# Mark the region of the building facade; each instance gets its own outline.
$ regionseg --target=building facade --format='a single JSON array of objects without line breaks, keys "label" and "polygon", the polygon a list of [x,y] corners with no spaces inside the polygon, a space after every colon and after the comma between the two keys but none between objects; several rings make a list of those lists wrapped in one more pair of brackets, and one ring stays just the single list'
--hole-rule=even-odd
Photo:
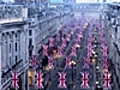
[{"label": "building facade", "polygon": [[[34,6],[32,8],[21,5],[1,5],[0,8],[1,11],[0,16],[0,24],[2,29],[0,31],[0,55],[1,65],[0,72],[1,76],[0,81],[1,79],[0,87],[1,85],[0,90],[12,90],[11,86],[12,80],[11,81],[12,76],[11,75],[11,71],[16,72],[18,72],[18,76],[19,82],[18,81],[19,89],[17,90],[29,90],[29,84],[28,80],[29,76],[28,74],[30,63],[29,63],[32,56],[34,55],[38,55],[42,44],[48,43],[49,36],[50,37],[51,37],[55,36],[58,32],[59,29],[58,28],[59,26],[63,26],[70,21],[73,16],[72,12],[67,12],[63,10],[62,11],[55,14],[50,11],[49,10],[49,14],[46,14],[42,16],[40,16],[40,12],[38,9],[38,7]],[[31,10],[28,9],[30,8]]]},{"label": "building facade", "polygon": [[19,81],[20,89],[24,90],[26,78],[25,75],[26,69],[24,68],[27,68],[29,62],[28,62],[27,42],[28,44],[26,35],[27,29],[28,28],[26,22],[27,24],[27,19],[26,15],[27,17],[26,12],[27,12],[25,7],[20,5],[13,5],[15,6],[7,5],[1,5],[1,12],[0,16],[1,22],[0,24],[3,29],[2,28],[1,39],[1,57],[2,58],[1,65],[1,73],[2,71],[1,80],[1,90],[7,90],[8,87],[10,90],[11,80],[11,71],[17,71],[18,73]]},{"label": "building facade", "polygon": [[118,4],[108,4],[108,7],[104,8],[102,13],[101,15],[102,19],[101,17],[102,21],[101,19],[102,23],[102,26],[105,33],[109,33],[104,36],[107,38],[106,43],[108,43],[109,56],[110,62],[110,67],[109,69],[111,70],[113,77],[112,76],[113,80],[113,90],[116,90],[114,89],[119,90],[120,88],[120,76],[119,78],[120,70],[120,60],[119,62],[120,58],[120,34],[119,36],[120,32],[120,15],[119,17],[120,13],[120,5]]}]

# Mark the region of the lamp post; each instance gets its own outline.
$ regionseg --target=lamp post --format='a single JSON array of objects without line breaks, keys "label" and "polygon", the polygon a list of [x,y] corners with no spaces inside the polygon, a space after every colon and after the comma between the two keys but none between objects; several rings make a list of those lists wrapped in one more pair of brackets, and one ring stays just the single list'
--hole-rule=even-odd
[{"label": "lamp post", "polygon": [[49,66],[47,67],[46,68],[47,72],[48,70],[49,77],[49,81],[51,81],[51,70],[54,68]]},{"label": "lamp post", "polygon": [[74,76],[73,68],[75,64],[76,66],[76,62],[72,60],[70,63],[71,63],[72,69],[72,80],[70,84],[72,84],[72,88],[73,90],[74,79],[73,74]]}]

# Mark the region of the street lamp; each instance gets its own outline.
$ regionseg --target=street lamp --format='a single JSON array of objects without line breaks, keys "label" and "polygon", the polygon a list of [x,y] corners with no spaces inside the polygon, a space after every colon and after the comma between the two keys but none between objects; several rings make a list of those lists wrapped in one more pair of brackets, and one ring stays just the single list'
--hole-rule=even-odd
[{"label": "street lamp", "polygon": [[70,63],[72,67],[72,80],[70,84],[72,84],[72,89],[73,87],[73,83],[74,85],[73,80],[74,82],[73,78],[74,80],[73,73],[73,66],[76,65],[76,62],[72,60]]},{"label": "street lamp", "polygon": [[99,84],[98,80],[97,82],[96,80],[96,84]]},{"label": "street lamp", "polygon": [[99,66],[96,66],[96,69],[99,69]]},{"label": "street lamp", "polygon": [[49,81],[51,81],[51,70],[54,68],[50,66],[47,66],[46,69],[48,71],[49,75]]}]

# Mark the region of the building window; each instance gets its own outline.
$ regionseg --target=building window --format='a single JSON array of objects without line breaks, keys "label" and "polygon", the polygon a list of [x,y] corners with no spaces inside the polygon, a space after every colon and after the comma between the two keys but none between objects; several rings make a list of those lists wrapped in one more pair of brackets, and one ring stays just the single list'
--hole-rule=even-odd
[{"label": "building window", "polygon": [[11,35],[9,35],[10,40],[11,39]]},{"label": "building window", "polygon": [[32,43],[32,39],[30,37],[29,42],[29,56],[33,55],[32,54],[32,48],[31,50]]},{"label": "building window", "polygon": [[11,53],[11,42],[9,45],[9,53]]},{"label": "building window", "polygon": [[29,45],[32,45],[32,38],[30,38],[29,41]]},{"label": "building window", "polygon": [[32,34],[32,30],[29,30],[29,36],[33,35]]},{"label": "building window", "polygon": [[6,34],[2,33],[2,37],[3,36]]},{"label": "building window", "polygon": [[15,35],[16,39],[17,37],[17,32]]},{"label": "building window", "polygon": [[17,53],[17,41],[15,44],[15,50]]},{"label": "building window", "polygon": [[15,57],[15,62],[17,62],[18,58],[16,54]]},{"label": "building window", "polygon": [[10,65],[12,65],[12,61],[10,56],[9,59]]}]

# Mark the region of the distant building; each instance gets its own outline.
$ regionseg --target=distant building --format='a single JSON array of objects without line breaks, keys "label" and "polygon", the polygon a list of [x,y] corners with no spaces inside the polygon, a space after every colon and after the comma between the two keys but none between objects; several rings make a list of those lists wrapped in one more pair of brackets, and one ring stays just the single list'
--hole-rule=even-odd
[{"label": "distant building", "polygon": [[72,4],[76,3],[76,0],[65,0],[63,1],[67,4]]}]

